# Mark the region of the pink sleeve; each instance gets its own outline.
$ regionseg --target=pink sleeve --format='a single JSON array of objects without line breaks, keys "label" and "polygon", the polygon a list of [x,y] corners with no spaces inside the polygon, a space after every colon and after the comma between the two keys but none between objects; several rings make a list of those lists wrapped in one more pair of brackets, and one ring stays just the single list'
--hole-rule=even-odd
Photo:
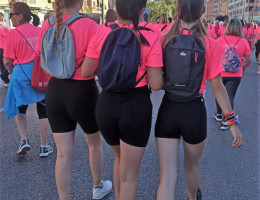
[{"label": "pink sleeve", "polygon": [[206,67],[207,73],[206,75],[208,80],[210,80],[214,78],[220,74],[220,73],[224,71],[223,67],[221,63],[221,56],[219,43],[215,40],[211,40],[207,43],[206,44]]},{"label": "pink sleeve", "polygon": [[244,39],[243,41],[245,45],[245,51],[244,55],[251,55],[251,52],[250,47],[248,42]]},{"label": "pink sleeve", "polygon": [[162,48],[159,36],[157,36],[155,42],[152,44],[151,49],[151,50],[147,59],[146,64],[147,67],[163,67],[163,61]]},{"label": "pink sleeve", "polygon": [[14,39],[15,41],[15,33],[14,31],[16,30],[12,29],[14,30],[10,30],[7,35],[5,39],[4,54],[3,56],[6,57],[10,58],[14,60],[15,58]]},{"label": "pink sleeve", "polygon": [[42,25],[42,29],[41,27],[39,37],[37,51],[40,52],[41,52],[41,45],[43,36],[45,32],[48,28],[49,26],[48,19],[44,21]]},{"label": "pink sleeve", "polygon": [[104,42],[107,36],[111,30],[110,28],[103,26],[102,25],[99,29],[99,31],[95,33],[95,35],[91,40],[88,47],[86,54],[86,57],[98,59],[99,57],[100,52]]}]

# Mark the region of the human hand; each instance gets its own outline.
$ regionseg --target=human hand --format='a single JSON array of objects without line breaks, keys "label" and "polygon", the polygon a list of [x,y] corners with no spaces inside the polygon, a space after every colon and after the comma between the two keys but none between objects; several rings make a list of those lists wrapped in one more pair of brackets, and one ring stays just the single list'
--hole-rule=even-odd
[{"label": "human hand", "polygon": [[243,137],[237,125],[238,124],[234,124],[230,126],[230,130],[233,137],[232,147],[237,148],[241,147],[243,144]]}]

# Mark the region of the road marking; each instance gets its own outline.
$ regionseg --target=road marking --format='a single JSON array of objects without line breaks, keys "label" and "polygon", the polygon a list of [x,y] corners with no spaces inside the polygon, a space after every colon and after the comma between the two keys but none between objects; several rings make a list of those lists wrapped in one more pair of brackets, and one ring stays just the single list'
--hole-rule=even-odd
[{"label": "road marking", "polygon": [[0,108],[0,113],[4,111],[4,108]]}]

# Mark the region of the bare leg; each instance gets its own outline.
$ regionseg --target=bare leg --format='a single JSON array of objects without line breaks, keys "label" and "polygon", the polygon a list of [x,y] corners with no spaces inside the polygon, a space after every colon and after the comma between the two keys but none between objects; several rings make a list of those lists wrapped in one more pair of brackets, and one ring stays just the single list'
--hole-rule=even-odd
[{"label": "bare leg", "polygon": [[55,170],[55,175],[56,181],[59,197],[60,200],[69,200],[70,198],[70,190],[71,170],[72,158],[74,146],[74,141],[75,131],[70,131],[72,132],[62,133],[55,133],[53,134],[54,138],[57,148],[57,156]]},{"label": "bare leg", "polygon": [[22,140],[27,139],[27,126],[26,115],[19,113],[21,114],[16,115],[15,117],[18,130],[18,133],[19,131],[21,141],[24,141]]},{"label": "bare leg", "polygon": [[184,167],[186,174],[186,183],[188,191],[189,199],[192,200],[196,200],[196,194],[199,187],[200,181],[200,161],[205,145],[205,141],[195,145],[189,144],[184,141],[183,143],[184,151]]},{"label": "bare leg", "polygon": [[160,170],[160,182],[157,194],[157,200],[174,200],[174,196],[175,188],[177,177],[177,163],[178,157],[179,139],[156,138],[157,149],[159,158]]},{"label": "bare leg", "polygon": [[120,159],[120,145],[116,145],[118,146],[110,146],[113,152],[115,157],[113,171],[113,180],[114,188],[116,199],[117,200],[119,200],[120,192],[120,179],[119,175]]},{"label": "bare leg", "polygon": [[120,141],[120,167],[119,171],[120,179],[120,195],[119,199],[122,200],[136,200],[137,198],[137,193],[138,175],[142,159],[145,149],[145,147],[138,147],[132,146],[127,144],[122,141]]},{"label": "bare leg", "polygon": [[49,126],[49,122],[47,118],[43,118],[45,119],[41,119],[39,120],[39,124],[40,136],[41,146],[46,146],[48,143],[48,134]]},{"label": "bare leg", "polygon": [[100,132],[96,132],[98,133],[90,134],[85,134],[85,136],[89,149],[89,161],[93,179],[94,183],[94,185],[98,185],[101,183],[101,179],[103,166],[103,154],[102,147],[101,136]]}]

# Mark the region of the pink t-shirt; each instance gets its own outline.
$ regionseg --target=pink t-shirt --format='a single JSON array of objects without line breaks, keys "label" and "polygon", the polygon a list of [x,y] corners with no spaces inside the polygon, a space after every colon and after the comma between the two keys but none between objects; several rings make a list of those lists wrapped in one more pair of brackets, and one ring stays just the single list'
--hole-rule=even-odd
[{"label": "pink t-shirt", "polygon": [[167,27],[164,29],[163,33],[166,34],[171,28],[175,22],[173,19],[172,23],[169,23]]},{"label": "pink t-shirt", "polygon": [[210,37],[214,39],[216,39],[217,36],[214,30],[212,25],[210,25],[207,27],[207,31],[209,36]]},{"label": "pink t-shirt", "polygon": [[242,28],[242,31],[245,37],[248,33],[248,31],[246,27],[244,25]]},{"label": "pink t-shirt", "polygon": [[[37,51],[38,39],[40,29],[31,24],[27,23],[28,24],[23,24],[19,26],[15,29],[11,29],[7,34],[4,48],[4,57],[7,57],[13,59],[13,65],[27,63],[33,61],[36,55],[34,51],[36,51]],[[25,37],[28,42],[28,44],[23,37],[24,36]],[[19,32],[21,32],[22,36]],[[32,47],[34,50],[33,52]]]},{"label": "pink t-shirt", "polygon": [[10,29],[8,26],[1,24],[0,25],[0,48],[3,49],[4,47],[5,42],[5,38],[7,34]]},{"label": "pink t-shirt", "polygon": [[[260,34],[260,29],[260,25],[258,28],[257,26],[256,33],[256,34]],[[260,40],[260,35],[259,36],[258,40]]]},{"label": "pink t-shirt", "polygon": [[[75,62],[77,67],[82,63],[85,58],[85,55],[87,51],[89,44],[91,40],[98,32],[99,28],[100,28],[98,24],[92,20],[88,18],[81,18],[71,24],[70,29],[73,35],[75,44],[75,50],[76,58]],[[39,44],[38,49],[40,52],[41,48],[41,44],[42,38],[45,32],[49,27],[49,25],[48,20],[45,20],[42,26],[42,27],[39,38]],[[75,73],[72,79],[77,80],[87,80],[92,79],[95,77],[94,76],[86,78],[83,78],[81,74],[81,68],[78,68]],[[71,15],[64,15],[63,20],[64,21],[66,21]]]},{"label": "pink t-shirt", "polygon": [[139,23],[139,26],[143,26],[148,28],[155,32],[155,33],[159,35],[159,34],[158,30],[154,27],[154,25],[148,22],[143,21]]},{"label": "pink t-shirt", "polygon": [[[241,77],[243,76],[242,59],[243,56],[246,56],[251,54],[250,48],[248,43],[246,39],[238,36],[229,35],[225,35],[225,36],[219,38],[217,41],[220,46],[219,52],[220,50],[221,55],[225,55],[223,54],[231,47],[227,44],[229,43],[231,46],[232,48],[235,44],[235,49],[238,54],[240,60],[241,66],[240,71],[236,72],[222,72],[221,75],[223,77]],[[237,43],[238,39],[240,41]],[[228,43],[226,42],[227,39]],[[225,39],[226,37],[226,40]]]},{"label": "pink t-shirt", "polygon": [[157,31],[163,35],[165,33],[169,30],[169,28],[170,24],[166,23],[168,24],[153,24],[153,25]]},{"label": "pink t-shirt", "polygon": [[[142,64],[140,68],[139,66],[138,73],[136,79],[137,80],[147,71],[146,67],[163,67],[162,53],[162,49],[159,36],[154,33],[155,32],[142,30],[139,32],[141,32],[148,42],[149,42],[150,46],[141,45],[141,54]],[[88,47],[88,50],[86,56],[90,58],[94,58],[98,59],[99,57],[100,52],[104,42],[107,36],[111,31],[111,29],[107,27],[102,27],[96,35],[97,36],[93,39]],[[136,87],[141,87],[147,85],[147,74]],[[121,27],[123,27],[123,25],[118,23],[117,24]]]},{"label": "pink t-shirt", "polygon": [[248,29],[248,39],[251,39],[252,38],[254,34],[254,30],[253,26],[250,26]]},{"label": "pink t-shirt", "polygon": [[224,35],[226,28],[226,27],[222,25],[223,26],[219,26],[218,36],[220,37]]}]

